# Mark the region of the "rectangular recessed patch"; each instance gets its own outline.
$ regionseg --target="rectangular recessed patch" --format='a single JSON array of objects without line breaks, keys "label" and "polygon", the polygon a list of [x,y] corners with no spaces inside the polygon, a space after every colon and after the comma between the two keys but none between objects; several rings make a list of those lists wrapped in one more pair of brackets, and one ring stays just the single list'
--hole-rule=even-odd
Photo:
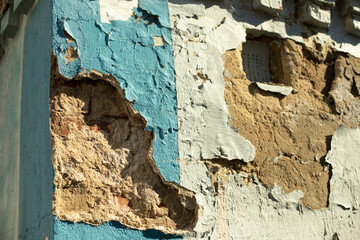
[{"label": "rectangular recessed patch", "polygon": [[242,56],[243,64],[243,68],[245,72],[248,79],[253,82],[270,82],[271,80],[269,62],[269,49],[268,45],[264,43],[259,41],[249,40],[243,44]]}]

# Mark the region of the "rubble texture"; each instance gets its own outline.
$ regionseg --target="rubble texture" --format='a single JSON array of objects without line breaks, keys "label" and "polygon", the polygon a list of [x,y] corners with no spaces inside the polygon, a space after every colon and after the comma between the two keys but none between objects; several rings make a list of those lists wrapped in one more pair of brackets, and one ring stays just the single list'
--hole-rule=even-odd
[{"label": "rubble texture", "polygon": [[55,173],[54,213],[59,219],[77,222],[81,221],[90,224],[97,225],[110,220],[116,220],[129,227],[143,230],[151,228],[173,233],[189,230],[193,227],[197,219],[197,205],[192,193],[172,183],[165,182],[159,173],[152,156],[152,144],[154,136],[152,132],[144,130],[146,123],[140,113],[133,110],[129,101],[125,99],[123,92],[114,78],[93,74],[68,80],[57,74],[53,74],[51,93],[51,111],[52,157]]},{"label": "rubble texture", "polygon": [[[356,86],[354,79],[355,75],[351,67],[360,61],[350,56],[346,58],[328,48],[323,51],[305,49],[300,45],[290,40],[277,40],[263,39],[262,41],[268,41],[272,54],[270,60],[271,67],[277,74],[273,81],[290,85],[297,92],[282,98],[277,94],[260,91],[246,78],[246,74],[242,70],[241,47],[227,52],[224,56],[225,72],[224,78],[226,82],[225,97],[231,117],[231,124],[238,129],[239,134],[247,138],[255,147],[257,151],[255,159],[248,172],[256,174],[260,181],[268,186],[273,186],[274,182],[283,188],[286,193],[298,189],[305,193],[301,203],[315,209],[327,207],[329,190],[328,185],[331,173],[329,168],[323,160],[327,152],[327,142],[341,123],[353,129],[359,125],[360,98],[351,93],[351,88]],[[347,112],[344,114],[334,114],[334,108]],[[347,66],[346,59],[354,64]],[[348,73],[349,80],[346,79],[345,68]],[[333,98],[336,106],[331,105]],[[328,95],[330,85],[332,89]]]}]

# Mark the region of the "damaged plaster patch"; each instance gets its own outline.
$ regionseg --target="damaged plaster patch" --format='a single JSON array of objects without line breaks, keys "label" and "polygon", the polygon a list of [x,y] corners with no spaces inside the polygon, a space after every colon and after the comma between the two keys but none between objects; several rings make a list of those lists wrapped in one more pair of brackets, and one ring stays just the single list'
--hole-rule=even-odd
[{"label": "damaged plaster patch", "polygon": [[118,20],[125,21],[129,19],[133,14],[133,9],[138,7],[138,0],[99,0],[100,10],[100,14],[101,22],[106,23],[111,23],[111,20]]},{"label": "damaged plaster patch", "polygon": [[[360,122],[358,117],[343,117],[339,114],[334,114],[328,94],[331,85],[335,84],[340,75],[337,62],[343,58],[339,53],[333,52],[329,47],[323,59],[314,57],[320,55],[315,48],[312,52],[290,40],[262,39],[270,45],[270,51],[277,52],[282,55],[271,54],[270,63],[273,69],[277,69],[276,82],[289,85],[296,90],[296,94],[292,94],[281,98],[271,93],[266,94],[253,87],[243,71],[236,66],[242,64],[241,53],[241,45],[235,50],[230,50],[223,56],[225,67],[224,78],[226,82],[225,97],[231,117],[231,123],[238,129],[239,134],[250,140],[257,150],[255,160],[251,163],[253,169],[249,168],[249,174],[255,174],[260,182],[272,187],[276,182],[287,193],[296,190],[300,190],[305,194],[301,202],[308,207],[316,209],[323,208],[328,206],[330,171],[324,160],[327,150],[328,138],[333,134],[339,125],[343,124],[349,127],[356,128]],[[360,98],[350,97],[344,100],[348,105],[357,106],[360,102]],[[354,107],[348,111],[348,115],[353,116],[358,115],[360,108]],[[349,87],[341,90],[346,92],[341,96],[352,96]]]},{"label": "damaged plaster patch", "polygon": [[335,131],[331,141],[331,149],[326,157],[327,161],[333,166],[333,174],[331,180],[332,191],[330,192],[329,207],[325,209],[315,211],[301,205],[300,199],[304,193],[298,190],[286,194],[277,184],[272,188],[267,187],[259,182],[255,181],[249,184],[244,184],[242,176],[237,174],[230,174],[227,180],[228,183],[226,195],[227,203],[227,214],[229,231],[233,233],[232,237],[235,239],[280,239],[284,236],[288,239],[334,239],[333,236],[337,236],[337,239],[356,239],[360,234],[360,216],[358,212],[359,204],[360,175],[358,174],[360,167],[359,163],[360,135],[360,129],[351,129],[341,126]]},{"label": "damaged plaster patch", "polygon": [[335,105],[335,111],[339,114],[345,119],[349,121],[353,119],[360,122],[360,113],[359,115],[360,106],[360,59],[354,57],[350,55],[340,56],[336,59],[335,64],[335,77],[333,83],[332,81],[331,90],[329,93],[330,98],[334,101]]},{"label": "damaged plaster patch", "polygon": [[[255,149],[251,143],[237,133],[232,127],[229,120],[229,115],[224,98],[223,92],[225,85],[222,78],[223,66],[221,58],[221,53],[218,47],[207,42],[222,43],[221,48],[237,46],[243,39],[242,35],[231,34],[230,27],[235,26],[234,21],[229,20],[225,20],[230,26],[225,27],[220,23],[224,21],[224,18],[214,19],[207,19],[194,17],[179,19],[179,15],[171,12],[172,16],[170,18],[173,31],[173,41],[174,61],[176,72],[177,95],[178,103],[179,135],[179,150],[181,148],[180,159],[184,160],[193,159],[211,159],[215,158],[242,159],[246,162],[252,161],[255,155]],[[170,11],[172,11],[172,3],[170,3]],[[218,16],[214,12],[214,16]]]},{"label": "damaged plaster patch", "polygon": [[[146,5],[151,5],[151,11],[144,7],[133,9],[136,14],[127,21],[114,21],[110,24],[100,22],[100,9],[98,1],[81,0],[77,1],[56,0],[53,5],[53,31],[54,35],[53,42],[53,50],[58,60],[60,73],[64,76],[71,78],[75,76],[84,69],[88,72],[93,69],[103,73],[107,73],[113,75],[125,91],[126,98],[130,100],[134,109],[141,112],[147,123],[146,129],[155,133],[155,138],[153,144],[153,156],[157,166],[165,180],[179,182],[179,166],[177,161],[179,157],[177,131],[178,127],[176,113],[176,88],[174,74],[171,35],[171,29],[163,26],[169,23],[167,1],[144,1]],[[75,40],[74,45],[77,49],[79,58],[67,65],[64,58],[65,50],[69,48],[67,37],[62,34],[64,30]],[[161,36],[169,44],[159,47],[153,47],[153,36]],[[157,14],[152,16],[149,12]]]},{"label": "damaged plaster patch", "polygon": [[261,89],[262,90],[271,92],[276,93],[282,94],[282,95],[286,96],[290,94],[292,92],[293,88],[288,86],[282,86],[266,84],[262,83],[256,82],[257,87]]},{"label": "damaged plaster patch", "polygon": [[65,52],[65,56],[64,57],[67,65],[68,63],[69,65],[69,62],[75,61],[78,57],[77,51],[75,47],[74,46],[70,46]]},{"label": "damaged plaster patch", "polygon": [[152,155],[153,132],[145,131],[146,122],[139,112],[133,110],[131,104],[125,97],[115,78],[93,71],[89,74],[83,74],[72,79],[66,79],[59,74],[54,65],[51,86],[51,115],[52,157],[55,173],[54,182],[55,188],[53,208],[54,213],[59,219],[75,222],[83,222],[94,225],[98,225],[107,221],[116,220],[128,227],[144,230],[150,228],[160,230],[166,233],[182,233],[193,228],[197,220],[198,207],[193,193],[174,183],[166,182],[160,174],[154,162]]},{"label": "damaged plaster patch", "polygon": [[[223,81],[223,77],[229,79],[234,77],[217,58],[229,50],[237,48],[245,40],[247,29],[256,30],[262,33],[268,33],[306,43],[310,49],[312,43],[301,36],[294,28],[283,22],[281,18],[265,20],[260,16],[247,9],[243,10],[250,1],[212,1],[170,0],[169,4],[173,38],[173,46],[177,79],[179,132],[179,151],[181,160],[180,165],[181,184],[195,192],[199,207],[199,219],[193,233],[186,235],[184,239],[219,239],[219,224],[227,223],[226,227],[229,239],[281,239],[285,237],[289,239],[328,239],[335,235],[342,239],[353,239],[359,236],[359,215],[356,211],[348,210],[331,203],[329,195],[329,171],[324,157],[328,150],[328,144],[323,145],[324,136],[320,138],[322,155],[314,155],[310,163],[295,159],[294,166],[286,167],[287,152],[276,150],[269,162],[276,160],[285,166],[284,172],[290,171],[301,172],[306,168],[306,179],[316,181],[309,184],[314,188],[321,182],[320,198],[313,192],[313,198],[319,200],[310,203],[327,209],[315,210],[305,207],[302,199],[306,193],[296,187],[293,192],[279,184],[272,182],[272,187],[267,186],[257,179],[256,174],[257,169],[249,163],[238,172],[231,173],[226,180],[219,179],[225,183],[226,221],[222,212],[223,196],[220,200],[214,186],[214,174],[209,171],[203,159],[216,159],[216,154],[201,155],[201,150],[210,147],[218,149],[228,144],[207,136],[218,134],[220,138],[225,135],[233,141],[232,135],[227,132],[228,121],[221,126],[213,127],[212,121],[218,120],[218,111],[227,114],[233,110],[225,108],[217,94],[208,94],[216,84],[212,83]],[[281,110],[281,106],[275,101],[274,107],[261,109],[267,95],[272,99],[289,98],[294,100],[298,88],[305,87],[304,91],[316,89],[307,93],[299,93],[304,99],[300,98],[288,107],[296,112],[284,117],[295,117],[288,125],[290,130],[299,123],[305,128],[316,114],[312,113],[312,108],[323,108],[319,115],[325,119],[321,124],[330,123],[333,116],[333,107],[330,100],[325,104],[322,95],[326,98],[331,85],[334,75],[333,63],[327,66],[326,55],[328,49],[324,47],[324,51],[312,52],[311,62],[305,62],[303,69],[311,68],[298,75],[291,72],[296,66],[288,66],[281,70],[272,69],[271,76],[276,72],[280,74],[272,82],[294,87],[294,93],[286,97],[278,96],[274,97],[274,93],[265,93],[256,88],[251,88],[252,93],[265,97],[252,109],[256,111]],[[331,42],[335,47],[359,56],[358,46],[342,42],[336,44],[329,36],[319,35],[313,37],[318,40],[317,45],[326,46],[325,41]],[[324,131],[318,121],[315,135],[325,136],[328,143],[339,122],[334,122],[328,126],[328,130]],[[302,52],[301,45],[288,42],[284,48],[285,52]],[[303,63],[300,61],[293,61],[294,55],[281,55],[279,50],[278,61],[285,63]],[[303,81],[297,86],[291,86],[292,79],[303,75],[311,81]],[[241,61],[233,61],[234,68],[240,69],[237,73],[243,73]],[[206,74],[209,79],[204,83],[198,75],[201,68],[201,74]],[[206,116],[206,109],[214,109],[214,105],[220,110]],[[263,119],[259,118],[248,122],[250,127]],[[307,107],[304,102],[314,98],[318,99]],[[302,118],[296,119],[295,114],[305,113]],[[310,143],[316,149],[318,145],[316,141]],[[224,157],[224,161],[235,160],[229,157]],[[208,133],[198,129],[207,127]],[[253,133],[261,137],[261,130]],[[313,62],[324,62],[317,67]],[[291,183],[292,179],[279,179]],[[316,166],[311,173],[309,166]],[[278,172],[272,178],[280,178]],[[244,86],[243,92],[250,92]],[[274,128],[279,122],[273,121]],[[272,64],[274,68],[281,64]],[[265,120],[271,123],[271,117]],[[352,93],[357,90],[352,86]],[[241,51],[237,51],[239,59]],[[283,1],[284,4],[294,3]],[[231,115],[231,125],[234,120]],[[240,91],[235,95],[242,95]],[[243,103],[250,106],[250,102]],[[305,135],[304,142],[308,140]],[[356,120],[353,127],[357,126]],[[227,81],[227,85],[233,84]],[[239,117],[242,111],[238,111]],[[242,154],[236,155],[241,158]],[[346,146],[346,141],[342,144]]]},{"label": "damaged plaster patch", "polygon": [[154,45],[155,47],[162,46],[166,44],[167,44],[167,43],[163,37],[161,36],[155,36],[151,37],[153,38]]},{"label": "damaged plaster patch", "polygon": [[359,210],[360,204],[360,171],[359,173],[360,165],[360,128],[350,130],[343,126],[340,126],[334,134],[331,143],[331,148],[326,157],[326,161],[331,164],[332,168],[333,168],[332,173],[333,176],[330,182],[331,189],[330,201],[332,204],[336,204],[346,209]]}]

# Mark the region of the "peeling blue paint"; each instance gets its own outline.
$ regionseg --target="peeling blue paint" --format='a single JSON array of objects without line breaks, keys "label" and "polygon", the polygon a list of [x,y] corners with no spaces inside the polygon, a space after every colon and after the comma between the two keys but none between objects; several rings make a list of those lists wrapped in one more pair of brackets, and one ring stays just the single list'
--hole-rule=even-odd
[{"label": "peeling blue paint", "polygon": [[[176,90],[170,25],[168,8],[166,0],[159,0],[153,1],[139,0],[139,8],[134,9],[134,15],[127,21],[114,21],[110,24],[100,22],[99,2],[87,0],[70,1],[62,0],[54,0],[53,7],[53,51],[58,60],[60,74],[70,78],[80,72],[93,70],[112,75],[117,79],[124,90],[126,98],[130,100],[134,109],[140,112],[147,122],[146,130],[154,131],[155,137],[153,144],[153,156],[160,172],[167,181],[180,182],[178,159],[177,112]],[[78,50],[78,59],[67,64],[64,57],[66,49],[71,45]],[[152,36],[162,36],[168,44],[155,47]],[[65,223],[56,220],[55,226],[58,230],[56,234],[60,238],[62,230],[67,229]],[[94,230],[100,234],[111,228],[111,224],[106,224],[98,227]],[[76,41],[68,43],[64,31]],[[80,233],[86,225],[77,225]],[[75,226],[69,225],[69,229]]]},{"label": "peeling blue paint", "polygon": [[55,233],[56,239],[67,240],[103,240],[107,239],[116,240],[134,240],[157,239],[170,239],[175,240],[182,239],[182,237],[178,235],[165,234],[159,231],[155,230],[138,231],[124,227],[120,223],[113,221],[103,224],[99,226],[94,226],[82,223],[78,223],[66,222],[55,219],[55,227],[54,231]]}]

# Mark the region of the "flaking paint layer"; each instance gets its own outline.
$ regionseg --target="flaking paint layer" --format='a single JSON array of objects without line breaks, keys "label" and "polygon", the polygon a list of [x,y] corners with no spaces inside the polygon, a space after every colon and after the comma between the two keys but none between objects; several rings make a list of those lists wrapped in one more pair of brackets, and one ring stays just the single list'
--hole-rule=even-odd
[{"label": "flaking paint layer", "polygon": [[66,79],[57,72],[57,67],[54,63],[52,71],[50,107],[50,117],[52,141],[52,159],[55,173],[54,182],[55,188],[53,205],[54,213],[61,220],[76,222],[84,222],[88,224],[96,225],[115,220],[126,226],[142,230],[155,229],[168,233],[179,233],[191,231],[197,220],[197,206],[193,193],[173,183],[166,182],[159,173],[152,156],[152,144],[154,137],[153,132],[144,130],[146,122],[139,112],[133,110],[130,103],[126,98],[116,79],[111,76],[103,75],[96,72],[89,74],[82,74],[72,79]]},{"label": "flaking paint layer", "polygon": [[[176,94],[174,76],[171,33],[169,25],[167,2],[159,0],[154,2],[144,1],[139,1],[139,6],[133,9],[133,14],[127,21],[113,20],[109,23],[102,23],[100,19],[100,6],[98,1],[89,1],[85,0],[71,2],[59,0],[55,0],[53,7],[53,51],[58,60],[60,73],[65,77],[71,78],[81,72],[95,70],[101,73],[112,74],[119,82],[125,93],[125,97],[132,102],[132,107],[144,117],[147,123],[146,130],[153,131],[155,135],[153,146],[153,157],[160,172],[165,180],[179,182],[179,175],[177,141]],[[67,62],[65,58],[66,51],[72,45],[77,51],[78,58]],[[160,46],[154,46],[153,36],[162,37],[167,44]],[[102,231],[100,225],[96,231],[100,236]],[[79,225],[79,231],[75,234],[80,234],[83,225]],[[67,41],[68,35],[74,41]]]}]

